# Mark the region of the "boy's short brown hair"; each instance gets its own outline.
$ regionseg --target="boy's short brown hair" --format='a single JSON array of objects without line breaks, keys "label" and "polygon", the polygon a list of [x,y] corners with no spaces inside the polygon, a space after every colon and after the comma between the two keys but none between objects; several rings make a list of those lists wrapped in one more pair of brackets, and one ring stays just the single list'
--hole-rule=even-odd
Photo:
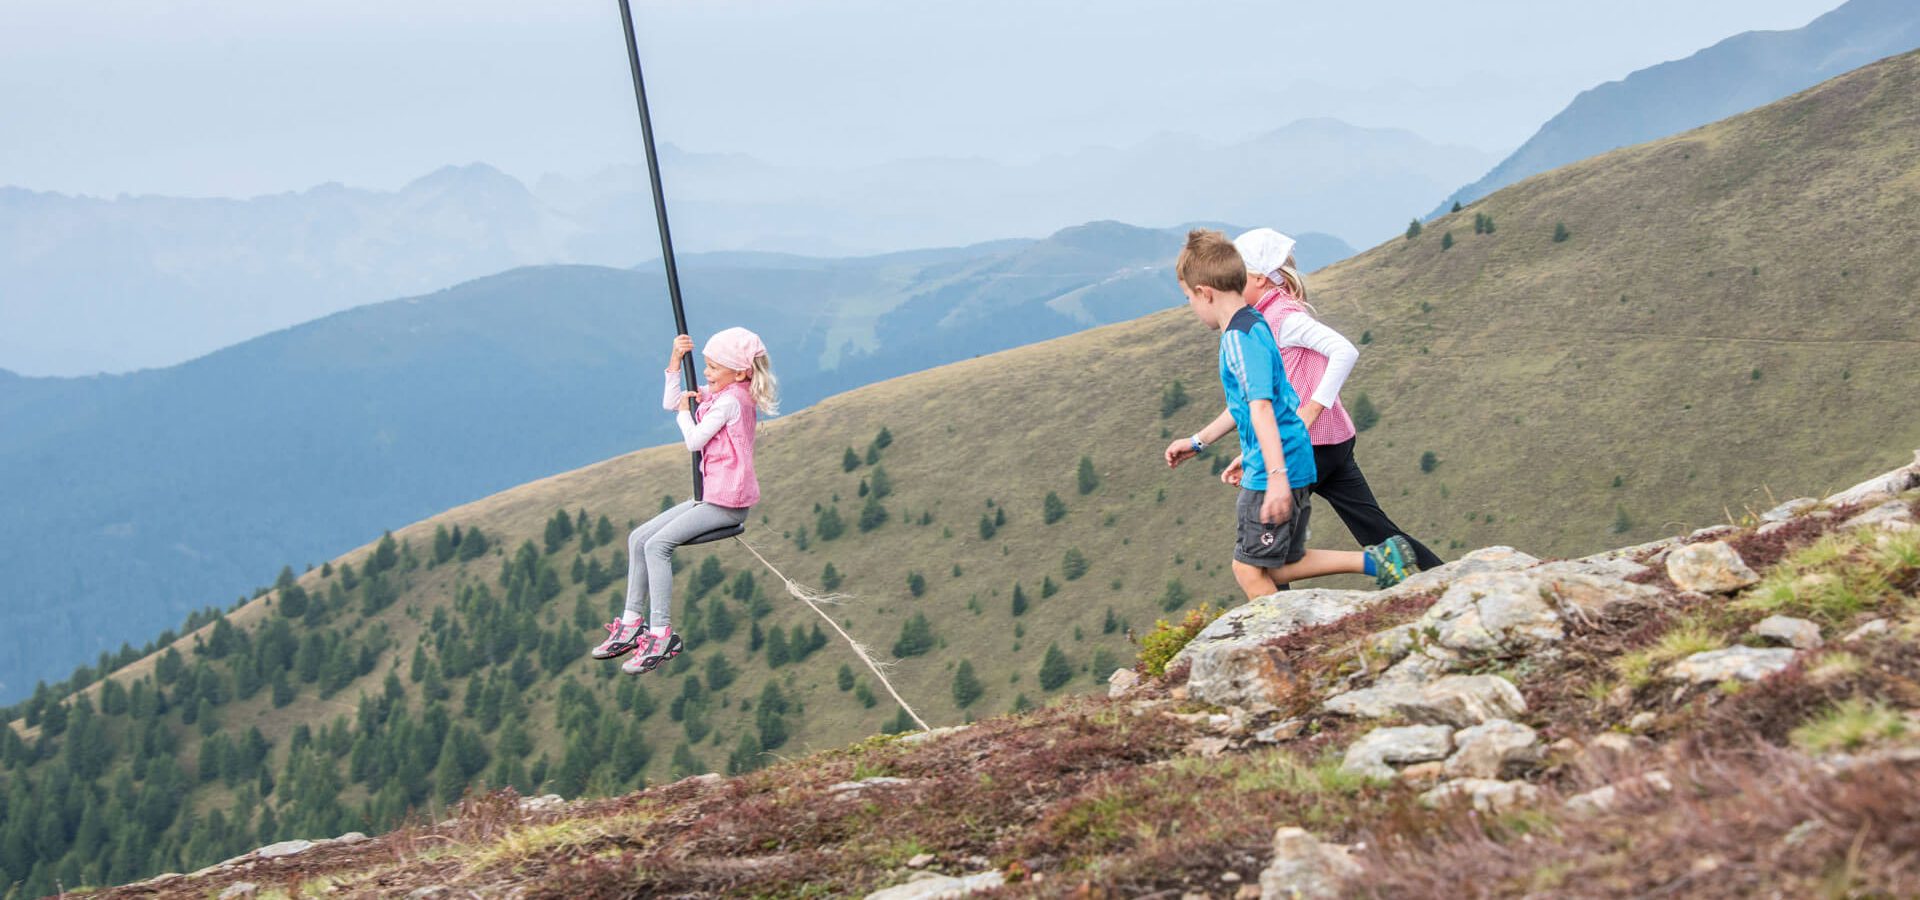
[{"label": "boy's short brown hair", "polygon": [[1241,256],[1230,240],[1220,231],[1208,229],[1192,229],[1176,263],[1176,277],[1189,288],[1208,287],[1219,291],[1237,293],[1244,291],[1247,281],[1247,272]]}]

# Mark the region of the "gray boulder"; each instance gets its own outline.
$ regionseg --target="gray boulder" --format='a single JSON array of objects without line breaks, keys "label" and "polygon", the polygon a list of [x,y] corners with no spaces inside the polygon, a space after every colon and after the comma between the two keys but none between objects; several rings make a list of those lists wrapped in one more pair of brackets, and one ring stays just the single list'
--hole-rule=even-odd
[{"label": "gray boulder", "polygon": [[1850,518],[1843,524],[1843,528],[1882,527],[1911,528],[1917,523],[1911,508],[1908,504],[1899,500],[1889,500],[1860,512]]},{"label": "gray boulder", "polygon": [[1760,578],[1741,558],[1731,546],[1721,541],[1705,541],[1676,548],[1666,557],[1666,566],[1669,577],[1679,589],[1713,593],[1732,592],[1756,583]]},{"label": "gray boulder", "polygon": [[1453,737],[1457,750],[1446,760],[1443,771],[1450,779],[1467,777],[1497,779],[1516,774],[1539,763],[1544,754],[1537,733],[1527,725],[1504,719],[1496,719],[1455,732]]},{"label": "gray boulder", "polygon": [[917,873],[915,878],[905,883],[876,891],[866,895],[866,900],[950,900],[998,888],[1004,885],[1004,877],[1000,871],[986,871],[962,877],[946,876],[923,872]]},{"label": "gray boulder", "polygon": [[1588,817],[1613,811],[1629,798],[1637,796],[1643,797],[1672,792],[1672,784],[1664,772],[1653,771],[1634,778],[1608,785],[1568,798],[1565,803],[1567,810],[1577,816]]},{"label": "gray boulder", "polygon": [[1826,500],[1831,506],[1857,503],[1882,495],[1896,495],[1920,485],[1920,450],[1916,450],[1914,463],[1869,479],[1831,496]]},{"label": "gray boulder", "polygon": [[1396,771],[1389,764],[1401,764],[1444,759],[1453,748],[1453,729],[1445,726],[1427,725],[1381,728],[1373,730],[1349,747],[1342,764],[1342,770],[1381,779],[1392,779]]},{"label": "gray boulder", "polygon": [[1447,675],[1425,684],[1396,683],[1353,691],[1331,697],[1321,707],[1327,712],[1364,718],[1402,717],[1423,724],[1442,724],[1457,728],[1469,727],[1494,719],[1511,719],[1527,711],[1524,699],[1510,681],[1495,675]]},{"label": "gray boulder", "polygon": [[1820,504],[1815,498],[1804,497],[1786,501],[1760,514],[1759,519],[1764,522],[1773,523],[1785,522],[1811,511]]},{"label": "gray boulder", "polygon": [[1564,634],[1559,615],[1545,599],[1539,582],[1524,572],[1499,571],[1474,574],[1457,579],[1420,620],[1421,627],[1433,629],[1440,645],[1462,652],[1487,651],[1510,647],[1537,648],[1562,640]]},{"label": "gray boulder", "polygon": [[1540,559],[1507,546],[1493,546],[1475,550],[1456,560],[1413,575],[1394,587],[1380,593],[1389,598],[1442,591],[1459,579],[1472,575],[1496,572],[1524,570],[1539,564]]}]

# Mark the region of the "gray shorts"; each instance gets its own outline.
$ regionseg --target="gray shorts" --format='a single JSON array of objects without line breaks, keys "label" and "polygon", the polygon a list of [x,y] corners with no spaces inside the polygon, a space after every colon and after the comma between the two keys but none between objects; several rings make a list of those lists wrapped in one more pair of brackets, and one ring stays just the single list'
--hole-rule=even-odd
[{"label": "gray shorts", "polygon": [[1310,498],[1311,487],[1291,489],[1292,513],[1288,520],[1277,524],[1263,523],[1260,519],[1260,510],[1267,492],[1242,489],[1236,504],[1237,535],[1234,556],[1235,561],[1263,568],[1278,568],[1301,560],[1306,552],[1309,536]]}]

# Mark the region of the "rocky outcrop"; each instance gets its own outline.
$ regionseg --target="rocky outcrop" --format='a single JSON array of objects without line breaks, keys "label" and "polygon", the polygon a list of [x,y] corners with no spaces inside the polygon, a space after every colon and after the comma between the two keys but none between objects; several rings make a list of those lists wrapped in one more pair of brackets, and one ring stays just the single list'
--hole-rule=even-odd
[{"label": "rocky outcrop", "polygon": [[1187,685],[1191,698],[1220,706],[1240,706],[1254,712],[1273,712],[1291,691],[1293,674],[1287,671],[1281,654],[1265,644],[1306,627],[1331,623],[1362,609],[1381,598],[1380,592],[1310,589],[1283,592],[1256,599],[1221,616],[1190,641],[1169,663],[1170,669],[1184,661],[1191,664]]},{"label": "rocky outcrop", "polygon": [[1453,737],[1457,750],[1446,760],[1443,771],[1449,778],[1472,778],[1499,779],[1521,774],[1539,763],[1543,753],[1537,733],[1530,726],[1504,719],[1497,719],[1457,731]]},{"label": "rocky outcrop", "polygon": [[1421,795],[1420,802],[1427,807],[1436,807],[1465,799],[1477,812],[1496,813],[1538,802],[1539,789],[1523,781],[1505,781],[1481,778],[1460,778],[1445,782]]},{"label": "rocky outcrop", "polygon": [[966,876],[947,876],[924,872],[916,873],[913,880],[868,894],[865,900],[951,900],[998,888],[1004,884],[1004,877],[1000,871],[988,871]]},{"label": "rocky outcrop", "polygon": [[1750,629],[1750,633],[1763,640],[1800,649],[1812,649],[1820,647],[1823,642],[1818,625],[1808,620],[1774,614],[1757,623]]},{"label": "rocky outcrop", "polygon": [[1397,772],[1390,764],[1405,764],[1446,758],[1453,747],[1453,729],[1447,726],[1427,725],[1375,729],[1351,745],[1347,751],[1341,767],[1344,771],[1384,780],[1393,778]]}]

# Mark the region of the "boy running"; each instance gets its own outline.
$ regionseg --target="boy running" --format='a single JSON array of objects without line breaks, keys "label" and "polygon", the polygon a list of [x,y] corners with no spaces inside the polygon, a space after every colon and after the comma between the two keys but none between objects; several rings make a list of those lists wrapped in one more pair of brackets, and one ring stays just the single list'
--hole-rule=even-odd
[{"label": "boy running", "polygon": [[1204,324],[1219,331],[1219,374],[1241,444],[1243,473],[1237,505],[1234,577],[1249,598],[1275,593],[1292,581],[1329,574],[1353,573],[1376,576],[1384,587],[1413,572],[1411,547],[1398,534],[1362,551],[1308,550],[1309,491],[1317,476],[1309,435],[1297,412],[1298,398],[1287,380],[1280,353],[1269,325],[1243,296],[1248,272],[1235,246],[1218,230],[1192,230],[1176,263],[1176,275],[1191,309]]}]

